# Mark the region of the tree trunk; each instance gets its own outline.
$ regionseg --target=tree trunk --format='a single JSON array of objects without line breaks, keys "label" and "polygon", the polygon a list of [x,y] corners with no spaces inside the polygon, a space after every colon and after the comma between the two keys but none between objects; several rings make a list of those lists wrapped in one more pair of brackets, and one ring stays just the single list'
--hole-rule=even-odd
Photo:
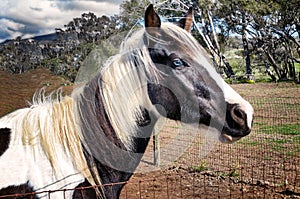
[{"label": "tree trunk", "polygon": [[294,63],[292,59],[288,59],[288,63],[287,61],[289,72],[289,77],[293,80],[295,81],[296,80],[296,76]]},{"label": "tree trunk", "polygon": [[233,71],[231,66],[227,60],[224,56],[222,56],[222,60],[225,65],[225,67],[224,71],[227,77],[230,78],[230,77],[235,75],[234,71]]},{"label": "tree trunk", "polygon": [[275,72],[279,79],[281,79],[281,73],[279,72],[279,68],[271,54],[265,49],[263,49],[269,61],[272,65]]},{"label": "tree trunk", "polygon": [[251,65],[250,54],[249,50],[248,43],[246,36],[246,26],[245,19],[245,15],[243,12],[242,19],[242,39],[244,51],[244,53],[246,64],[246,74],[248,78],[251,74],[252,76],[252,69]]},{"label": "tree trunk", "polygon": [[[297,52],[300,57],[300,42],[299,42],[295,39],[296,40],[292,40],[297,44],[298,48],[297,46]],[[298,35],[298,39],[300,35],[300,23],[297,23],[296,24],[296,28]],[[297,21],[299,22],[299,20]]]},{"label": "tree trunk", "polygon": [[[220,72],[220,66],[222,65],[221,61],[219,64],[218,61],[216,59],[218,56],[223,63],[224,63],[225,67],[224,66],[224,71],[227,77],[229,78],[234,75],[235,75],[234,71],[233,71],[231,66],[228,61],[227,61],[223,55],[221,55],[220,51],[215,48],[212,43],[206,31],[203,33],[197,25],[195,25],[196,28],[202,38],[206,44],[212,56],[212,60],[215,65],[218,72]],[[204,28],[206,26],[205,23],[205,22],[201,12],[198,12],[198,16],[199,15],[201,19],[201,23]],[[213,24],[210,25],[213,26]]]},{"label": "tree trunk", "polygon": [[285,47],[286,47],[287,58],[286,62],[289,74],[289,78],[295,81],[296,79],[295,67],[294,62],[294,57],[293,52],[291,48],[291,45],[289,41],[288,40]]},{"label": "tree trunk", "polygon": [[267,62],[265,60],[264,64],[265,63],[266,72],[267,72],[270,77],[271,77],[272,81],[276,82],[277,78],[276,80],[276,77],[270,69],[270,68]]},{"label": "tree trunk", "polygon": [[246,74],[247,76],[252,75],[252,69],[251,65],[250,54],[248,46],[248,42],[245,34],[243,32],[242,38],[244,50],[245,59],[246,63]]}]

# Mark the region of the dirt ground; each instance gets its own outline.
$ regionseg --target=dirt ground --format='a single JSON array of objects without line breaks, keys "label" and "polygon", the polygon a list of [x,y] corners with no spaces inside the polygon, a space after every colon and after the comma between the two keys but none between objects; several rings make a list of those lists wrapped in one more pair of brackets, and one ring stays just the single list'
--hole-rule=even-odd
[{"label": "dirt ground", "polygon": [[[257,84],[233,84],[232,87],[253,104],[255,111],[255,119],[253,132],[246,138],[232,145],[225,145],[212,140],[209,136],[197,132],[184,126],[168,121],[163,121],[159,130],[161,165],[156,167],[153,163],[153,145],[151,140],[142,162],[134,175],[122,191],[121,198],[300,198],[300,96],[300,86],[292,83],[261,83]],[[38,89],[44,87],[49,91],[62,87],[66,93],[71,93],[72,87],[69,82],[60,77],[54,76],[46,69],[37,69],[33,71],[12,75],[0,70],[0,116],[19,108],[24,107]]]},{"label": "dirt ground", "polygon": [[51,75],[47,69],[40,68],[33,71],[27,72],[20,74],[11,74],[1,70],[0,71],[0,116],[6,114],[15,110],[19,108],[25,107],[29,104],[27,103],[32,101],[33,94],[42,88],[46,88],[49,91],[57,89],[63,87],[68,93],[71,89],[69,87],[70,83],[62,78],[60,77]]},{"label": "dirt ground", "polygon": [[[172,163],[160,166],[161,170],[157,171],[147,172],[149,168],[149,162],[153,161],[153,157],[147,157],[146,161],[142,161],[138,171],[130,181],[123,193],[122,198],[300,198],[300,86],[292,83],[261,83],[259,84],[236,84],[230,85],[240,94],[252,104],[255,110],[255,115],[253,131],[250,135],[234,144],[228,145],[210,141],[205,141],[206,136],[200,133],[194,138],[193,142],[179,159]],[[161,144],[161,148],[164,148],[164,141],[172,139],[172,134],[177,131],[173,124],[166,123],[160,134]],[[210,148],[209,152],[201,156],[201,151]],[[154,149],[150,142],[148,149],[150,151]],[[189,136],[189,131],[185,130],[185,138]],[[163,158],[169,157],[171,153],[166,153]],[[209,143],[214,146],[203,147]],[[179,146],[175,146],[170,150],[174,150]]]}]

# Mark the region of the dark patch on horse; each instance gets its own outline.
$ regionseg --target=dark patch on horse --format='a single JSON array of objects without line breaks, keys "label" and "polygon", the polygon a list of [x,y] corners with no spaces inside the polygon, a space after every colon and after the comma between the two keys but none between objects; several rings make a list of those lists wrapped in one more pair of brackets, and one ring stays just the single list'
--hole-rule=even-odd
[{"label": "dark patch on horse", "polygon": [[11,130],[8,128],[1,128],[0,131],[0,156],[7,150],[9,145],[10,139]]},{"label": "dark patch on horse", "polygon": [[[24,184],[16,186],[11,186],[4,188],[0,190],[0,196],[6,196],[6,194],[9,197],[5,197],[5,199],[38,199],[38,198],[34,193],[33,187],[32,187],[27,183],[25,184]],[[15,196],[14,194],[18,194],[20,196]],[[13,196],[9,196],[10,195],[14,195]]]},{"label": "dark patch on horse", "polygon": [[[102,184],[111,184],[103,188],[105,196],[108,198],[118,198],[124,185],[117,182],[125,182],[129,180],[133,173],[131,172],[120,171],[110,167],[108,162],[104,162],[100,161],[93,157],[92,158],[93,154],[90,153],[83,147],[84,154],[87,160],[93,159],[92,164],[91,166],[91,161],[87,161],[89,167],[96,166],[99,173]],[[155,117],[151,115],[147,110],[140,107],[142,110],[143,116],[136,121],[141,130],[138,129],[137,136],[133,138],[133,144],[132,153],[127,153],[129,154],[127,156],[121,157],[117,161],[122,165],[130,165],[129,168],[135,169],[139,163],[145,150],[150,138],[155,121]],[[91,112],[94,112],[94,117],[97,117],[97,121],[101,128],[101,130],[97,133],[101,134],[117,147],[125,151],[128,150],[117,136],[110,122],[104,107],[103,101],[102,97],[100,93],[101,89],[101,80],[96,78],[91,81],[84,92],[89,92],[92,87],[95,92],[94,104],[90,107],[86,106],[85,109],[95,109]],[[77,190],[73,193],[73,198],[97,198],[98,196],[93,188],[84,189],[82,188],[91,186],[89,182],[86,180],[77,186]],[[101,157],[107,156],[114,157],[119,150],[108,143],[107,145],[103,144],[101,150],[103,153]],[[137,155],[131,156],[131,154],[133,153]],[[117,183],[119,184],[111,185],[113,183]]]},{"label": "dark patch on horse", "polygon": [[[124,150],[126,150],[125,146],[117,136],[115,132],[114,131],[106,112],[105,109],[104,105],[102,101],[101,95],[99,90],[99,86],[96,87],[95,100],[96,109],[95,110],[97,115],[97,119],[106,136],[109,140],[109,141],[113,143],[120,148]],[[96,84],[97,85],[97,82],[95,82]]]},{"label": "dark patch on horse", "polygon": [[[119,198],[122,189],[125,184],[119,183],[121,182],[125,182],[129,180],[129,179],[132,175],[132,173],[125,172],[116,170],[107,166],[103,164],[95,158],[94,159],[94,164],[100,173],[99,173],[103,187],[105,197],[115,199]],[[90,184],[86,178],[85,181],[81,183],[76,187],[72,197],[73,199],[77,199],[88,198],[95,199],[100,198],[97,194],[97,189]],[[84,148],[84,153],[87,158],[89,158],[89,156]],[[88,161],[89,168],[91,166]],[[99,187],[99,191],[101,190]],[[112,184],[115,183],[117,184]]]},{"label": "dark patch on horse", "polygon": [[159,105],[163,107],[162,111],[161,108],[157,107],[158,110],[161,114],[170,119],[176,120],[180,120],[181,118],[181,109],[180,104],[177,98],[173,92],[169,89],[161,85],[157,84],[148,84],[148,92],[151,102],[155,105]]},{"label": "dark patch on horse", "polygon": [[88,181],[86,180],[82,183],[81,183],[76,187],[72,197],[74,199],[91,198],[97,199],[98,198],[96,193],[96,189],[92,187]]}]

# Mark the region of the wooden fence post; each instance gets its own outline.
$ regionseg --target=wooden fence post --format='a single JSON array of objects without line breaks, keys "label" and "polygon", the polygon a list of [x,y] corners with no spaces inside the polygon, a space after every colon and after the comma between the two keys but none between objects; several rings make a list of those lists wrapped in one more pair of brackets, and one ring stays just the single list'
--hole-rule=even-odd
[{"label": "wooden fence post", "polygon": [[159,166],[160,166],[160,146],[159,137],[159,133],[155,133],[157,132],[154,130],[153,131],[153,144],[154,160],[154,165]]}]

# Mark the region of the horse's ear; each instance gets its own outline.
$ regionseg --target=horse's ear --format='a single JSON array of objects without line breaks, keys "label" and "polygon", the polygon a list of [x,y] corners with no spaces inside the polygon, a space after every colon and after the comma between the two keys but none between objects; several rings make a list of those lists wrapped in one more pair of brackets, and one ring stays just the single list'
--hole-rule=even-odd
[{"label": "horse's ear", "polygon": [[186,31],[191,32],[191,29],[193,21],[193,17],[194,13],[193,14],[193,9],[194,8],[190,7],[187,13],[185,18],[184,18],[179,21],[180,27],[184,28]]},{"label": "horse's ear", "polygon": [[155,12],[152,4],[150,4],[147,8],[145,14],[145,26],[146,28],[153,27],[159,28],[161,25],[161,21],[159,17],[156,12]]}]

